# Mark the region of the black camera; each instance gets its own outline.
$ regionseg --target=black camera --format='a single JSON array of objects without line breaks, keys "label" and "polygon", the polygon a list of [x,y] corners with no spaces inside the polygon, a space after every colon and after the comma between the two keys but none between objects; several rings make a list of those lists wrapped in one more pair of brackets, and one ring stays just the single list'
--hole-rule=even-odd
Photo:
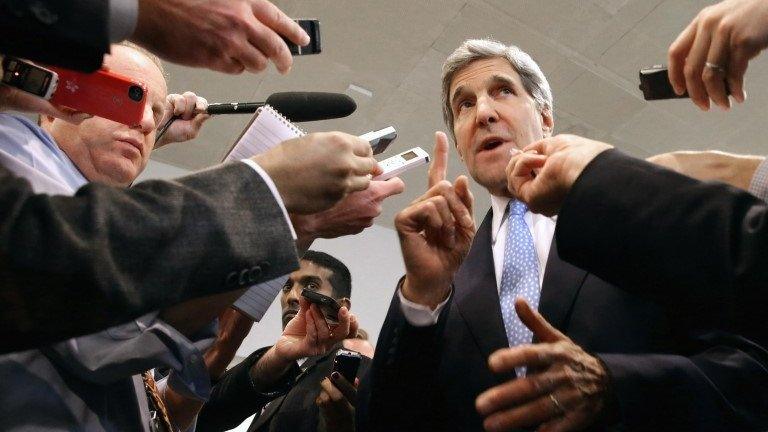
[{"label": "black camera", "polygon": [[144,90],[139,86],[133,85],[129,87],[128,94],[129,98],[134,101],[139,102],[143,99],[144,95]]}]

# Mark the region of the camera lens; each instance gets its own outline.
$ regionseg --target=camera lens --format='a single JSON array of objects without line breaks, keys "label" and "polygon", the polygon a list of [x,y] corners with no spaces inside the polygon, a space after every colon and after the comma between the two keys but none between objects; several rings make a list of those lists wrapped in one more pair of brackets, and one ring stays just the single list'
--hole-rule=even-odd
[{"label": "camera lens", "polygon": [[129,98],[134,101],[138,102],[142,100],[144,95],[144,90],[139,86],[134,85],[130,87],[129,86],[128,94]]}]

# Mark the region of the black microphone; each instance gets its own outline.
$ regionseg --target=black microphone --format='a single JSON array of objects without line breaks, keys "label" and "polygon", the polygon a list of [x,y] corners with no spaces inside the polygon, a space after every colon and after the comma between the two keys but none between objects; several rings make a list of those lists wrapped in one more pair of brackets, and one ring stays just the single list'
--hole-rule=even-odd
[{"label": "black microphone", "polygon": [[[270,95],[265,102],[254,102],[210,103],[205,112],[212,115],[229,114],[239,114],[254,113],[259,108],[268,104],[292,122],[303,122],[323,120],[346,117],[353,113],[357,107],[355,101],[346,94],[322,92],[281,92]],[[156,143],[162,137],[170,126],[179,117],[172,117],[156,133]]]},{"label": "black microphone", "polygon": [[292,122],[305,122],[323,120],[346,117],[353,113],[357,107],[355,101],[346,94],[319,92],[283,92],[270,95],[265,102],[229,103],[214,103],[209,105],[206,111],[209,114],[233,114],[252,113],[267,103]]}]

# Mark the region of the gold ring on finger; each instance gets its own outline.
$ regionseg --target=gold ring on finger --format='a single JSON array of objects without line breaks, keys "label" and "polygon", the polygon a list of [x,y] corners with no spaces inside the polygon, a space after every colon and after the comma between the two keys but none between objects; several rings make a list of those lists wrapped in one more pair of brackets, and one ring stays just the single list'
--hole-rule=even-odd
[{"label": "gold ring on finger", "polygon": [[705,62],[705,67],[717,72],[725,74],[725,68],[722,66],[715,63],[707,62]]},{"label": "gold ring on finger", "polygon": [[562,416],[565,414],[565,410],[558,400],[556,398],[553,392],[548,395],[552,405],[554,413],[558,416]]}]

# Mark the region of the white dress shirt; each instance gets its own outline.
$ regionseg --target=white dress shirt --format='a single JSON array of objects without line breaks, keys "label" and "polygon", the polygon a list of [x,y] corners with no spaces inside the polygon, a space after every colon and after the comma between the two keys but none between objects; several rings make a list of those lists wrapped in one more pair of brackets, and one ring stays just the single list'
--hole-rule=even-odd
[{"label": "white dress shirt", "polygon": [[[503,257],[506,240],[507,222],[507,208],[510,198],[491,195],[492,208],[491,241],[492,246],[497,290],[500,289],[501,279],[503,268]],[[529,211],[524,214],[524,219],[531,232],[539,263],[539,288],[542,284],[556,223],[556,219],[533,213]],[[402,312],[409,323],[415,326],[427,326],[436,324],[440,313],[447,302],[447,298],[432,311],[428,306],[415,303],[408,300],[398,291]]]}]

